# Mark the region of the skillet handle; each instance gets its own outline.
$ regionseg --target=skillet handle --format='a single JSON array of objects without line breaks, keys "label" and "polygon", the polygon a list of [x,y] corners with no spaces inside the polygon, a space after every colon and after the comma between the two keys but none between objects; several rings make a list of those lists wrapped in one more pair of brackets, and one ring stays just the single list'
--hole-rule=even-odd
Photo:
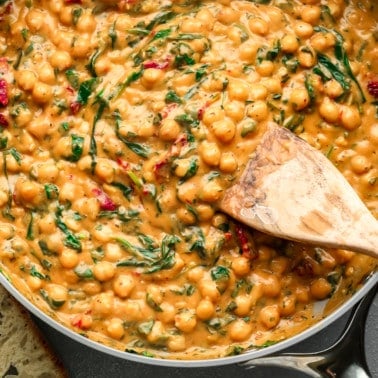
[{"label": "skillet handle", "polygon": [[364,344],[365,326],[369,308],[377,293],[377,284],[354,308],[348,321],[347,325],[339,339],[333,345],[326,349],[315,353],[302,353],[284,354],[268,357],[263,357],[248,361],[242,365],[249,369],[258,366],[277,366],[302,372],[313,378],[333,377],[342,378],[367,378],[371,377],[365,357]]}]

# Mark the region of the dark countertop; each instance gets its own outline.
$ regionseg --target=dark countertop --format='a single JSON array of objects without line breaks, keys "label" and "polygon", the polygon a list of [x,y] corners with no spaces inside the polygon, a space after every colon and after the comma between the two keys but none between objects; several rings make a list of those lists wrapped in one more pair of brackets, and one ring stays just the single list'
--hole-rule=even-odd
[{"label": "dark countertop", "polygon": [[[39,320],[34,319],[46,338],[60,357],[67,371],[70,378],[116,378],[120,377],[135,378],[153,377],[176,378],[187,378],[195,376],[197,378],[225,378],[230,377],[237,378],[241,377],[266,378],[266,376],[285,378],[304,378],[309,376],[303,373],[274,367],[257,367],[247,371],[245,367],[238,365],[229,365],[217,367],[187,369],[183,368],[176,368],[160,367],[131,362],[107,355],[91,349],[72,340],[46,325]],[[348,320],[350,314],[348,313],[325,329],[307,340],[287,350],[291,352],[315,352],[326,348],[338,339]],[[378,293],[369,311],[365,329],[365,342],[366,358],[372,377],[378,377],[378,321]]]}]

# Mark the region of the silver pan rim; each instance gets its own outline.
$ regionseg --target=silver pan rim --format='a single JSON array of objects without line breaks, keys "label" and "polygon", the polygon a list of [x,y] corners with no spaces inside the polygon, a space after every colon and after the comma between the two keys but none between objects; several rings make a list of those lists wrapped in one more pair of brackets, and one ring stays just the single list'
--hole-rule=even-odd
[{"label": "silver pan rim", "polygon": [[124,360],[151,365],[167,367],[192,368],[199,368],[219,366],[242,363],[257,358],[277,353],[311,337],[341,317],[365,296],[378,282],[378,271],[373,272],[365,280],[362,287],[334,311],[329,315],[307,329],[293,336],[278,343],[265,348],[250,350],[239,355],[209,359],[181,360],[173,359],[151,358],[114,349],[80,335],[47,315],[19,292],[6,278],[0,271],[0,283],[18,302],[39,319],[54,329],[71,339],[90,348],[98,351]]}]

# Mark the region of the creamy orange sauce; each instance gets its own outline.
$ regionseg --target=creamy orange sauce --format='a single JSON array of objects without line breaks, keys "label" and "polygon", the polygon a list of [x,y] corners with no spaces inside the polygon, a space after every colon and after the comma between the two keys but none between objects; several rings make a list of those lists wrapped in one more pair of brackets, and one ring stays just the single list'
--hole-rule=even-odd
[{"label": "creamy orange sauce", "polygon": [[[372,1],[309,0],[235,1],[56,1],[14,0],[2,4],[0,27],[0,145],[1,149],[0,206],[0,270],[30,301],[59,321],[79,333],[118,349],[167,358],[208,358],[239,353],[246,349],[266,346],[289,337],[311,325],[355,292],[365,277],[376,268],[376,260],[347,251],[325,249],[278,240],[237,224],[217,210],[224,191],[238,178],[270,120],[279,123],[322,151],[341,170],[376,218],[378,214],[378,130],[376,98],[378,94],[378,6]],[[327,309],[317,314],[313,304],[328,298]]]}]

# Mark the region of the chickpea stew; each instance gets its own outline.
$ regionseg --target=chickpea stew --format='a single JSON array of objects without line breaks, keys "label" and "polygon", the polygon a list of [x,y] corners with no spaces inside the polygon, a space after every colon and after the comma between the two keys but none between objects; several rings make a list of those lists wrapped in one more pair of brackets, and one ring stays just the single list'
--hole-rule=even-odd
[{"label": "chickpea stew", "polygon": [[[21,293],[53,318],[81,334],[111,347],[152,357],[187,359],[214,358],[272,345],[312,325],[353,294],[377,264],[374,259],[344,250],[328,250],[272,238],[237,224],[216,209],[222,194],[239,176],[269,121],[274,120],[323,152],[339,168],[375,216],[378,217],[378,4],[372,0],[266,0],[244,1],[136,0],[132,1],[62,0],[17,0],[0,2],[0,162],[1,166],[0,189],[0,270]],[[316,302],[327,299],[326,309],[320,313],[314,311]]]}]

